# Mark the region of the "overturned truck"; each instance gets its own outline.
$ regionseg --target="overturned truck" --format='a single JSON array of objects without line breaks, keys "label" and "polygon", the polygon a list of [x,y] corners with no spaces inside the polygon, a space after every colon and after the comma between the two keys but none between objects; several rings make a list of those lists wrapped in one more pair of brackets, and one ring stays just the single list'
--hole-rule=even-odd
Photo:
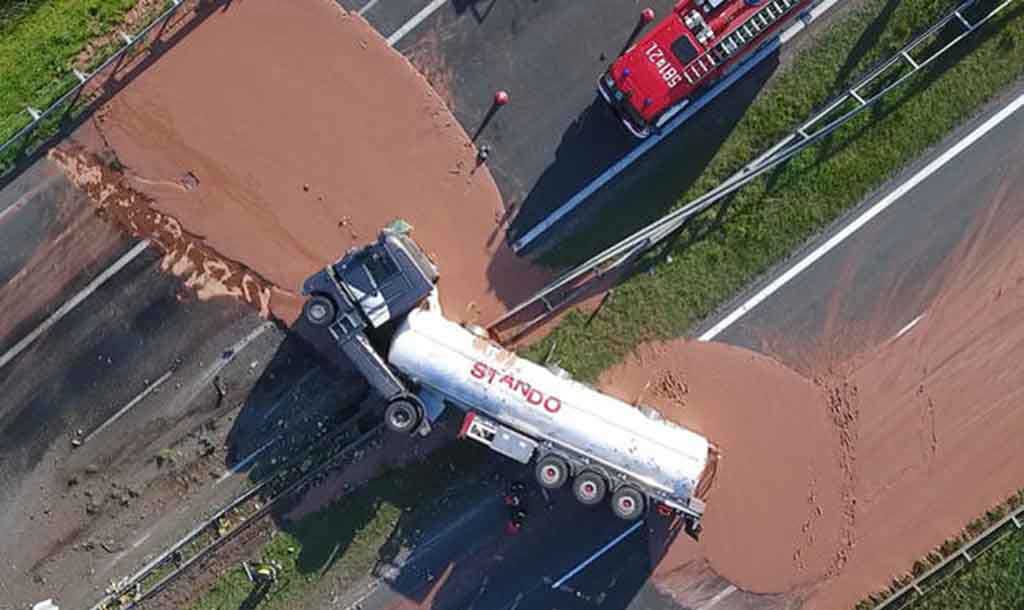
[{"label": "overturned truck", "polygon": [[613,513],[626,520],[638,519],[650,508],[682,514],[689,532],[696,536],[704,510],[703,499],[717,464],[717,449],[701,436],[664,419],[654,410],[633,407],[573,380],[557,367],[545,367],[521,358],[491,341],[481,328],[457,325],[443,317],[436,293],[437,270],[410,237],[399,230],[385,229],[374,244],[353,250],[306,281],[302,290],[308,297],[302,313],[315,332],[328,332],[337,346],[385,399],[384,423],[392,432],[424,435],[449,405],[465,413],[459,437],[469,438],[525,465],[533,461],[537,482],[550,491],[569,484],[577,501],[594,506],[609,498]]}]

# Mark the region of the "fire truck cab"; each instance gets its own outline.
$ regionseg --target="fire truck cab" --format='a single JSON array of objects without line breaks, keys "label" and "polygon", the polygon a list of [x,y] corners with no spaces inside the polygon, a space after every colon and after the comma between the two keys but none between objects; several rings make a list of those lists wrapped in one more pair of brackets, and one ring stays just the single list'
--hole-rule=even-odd
[{"label": "fire truck cab", "polygon": [[812,0],[679,0],[670,14],[621,55],[598,80],[598,91],[630,132],[638,138],[645,138],[663,126],[706,87],[726,74],[765,42]]}]

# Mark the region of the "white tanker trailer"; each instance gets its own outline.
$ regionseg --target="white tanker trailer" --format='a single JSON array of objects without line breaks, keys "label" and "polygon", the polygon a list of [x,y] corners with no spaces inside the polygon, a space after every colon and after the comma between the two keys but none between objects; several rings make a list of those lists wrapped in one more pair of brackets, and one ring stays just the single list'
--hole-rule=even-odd
[{"label": "white tanker trailer", "polygon": [[303,288],[310,297],[304,309],[305,319],[315,327],[326,327],[344,352],[388,402],[384,415],[386,427],[396,432],[425,434],[446,406],[453,405],[466,413],[460,434],[524,464],[534,460],[537,482],[546,489],[557,489],[571,482],[575,499],[587,505],[598,504],[610,495],[613,513],[626,520],[640,518],[650,506],[683,514],[690,534],[696,535],[705,508],[702,499],[714,476],[718,450],[702,436],[661,418],[654,410],[636,408],[568,378],[564,372],[532,363],[493,343],[478,329],[470,330],[443,318],[433,285],[438,273],[410,238],[398,232],[385,229],[377,243],[348,253],[342,260],[308,279]]}]

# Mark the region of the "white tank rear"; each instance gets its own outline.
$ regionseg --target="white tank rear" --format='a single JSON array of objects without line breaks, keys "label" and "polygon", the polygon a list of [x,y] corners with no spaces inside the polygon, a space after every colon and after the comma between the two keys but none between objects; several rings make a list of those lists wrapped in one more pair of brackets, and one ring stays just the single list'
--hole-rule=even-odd
[{"label": "white tank rear", "polygon": [[391,364],[414,381],[447,397],[464,409],[475,409],[500,422],[542,441],[549,440],[568,447],[626,473],[648,486],[661,491],[685,506],[696,488],[709,459],[710,443],[698,434],[596,391],[583,384],[556,375],[544,367],[523,359],[445,319],[435,310],[413,310],[395,333],[388,357]]}]

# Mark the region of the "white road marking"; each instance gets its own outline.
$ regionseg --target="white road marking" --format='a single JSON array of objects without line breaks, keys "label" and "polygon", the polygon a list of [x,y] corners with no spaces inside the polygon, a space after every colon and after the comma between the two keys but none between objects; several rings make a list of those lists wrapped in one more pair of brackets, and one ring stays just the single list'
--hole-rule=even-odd
[{"label": "white road marking", "polygon": [[59,178],[59,175],[52,175],[34,186],[22,195],[12,204],[0,211],[0,222],[4,221],[5,217],[9,214],[15,213],[32,200],[37,194],[50,186],[55,181]]},{"label": "white road marking", "polygon": [[219,485],[233,475],[239,472],[266,450],[281,439],[283,435],[278,435],[269,440],[263,445],[254,451],[248,456],[230,468],[224,471],[213,486]]},{"label": "white road marking", "polygon": [[150,384],[139,394],[130,401],[112,416],[82,439],[82,444],[86,443],[112,424],[144,399],[166,381],[172,375],[173,371],[168,371],[159,378]]},{"label": "white road marking", "polygon": [[642,140],[625,155],[584,187],[540,222],[511,244],[513,251],[519,252],[571,212],[601,188],[627,169],[641,157],[670,135],[696,113],[703,108],[777,49],[779,43],[775,41],[762,49],[717,83],[706,93],[672,119],[659,131]]},{"label": "white road marking", "polygon": [[806,19],[799,19],[784,30],[773,43],[769,43],[714,86],[709,91],[667,123],[661,132],[653,134],[641,142],[622,158],[578,192],[543,220],[514,242],[511,246],[516,253],[520,251],[614,178],[624,171],[658,143],[668,136],[736,81],[746,74],[783,44],[787,42],[840,0],[825,0],[810,10]]},{"label": "white road marking", "polygon": [[393,47],[410,32],[442,6],[448,2],[448,0],[432,0],[429,4],[420,11],[387,38],[388,45]]},{"label": "white road marking", "polygon": [[724,588],[712,598],[704,605],[699,607],[697,610],[710,610],[721,601],[721,600],[730,595],[737,590],[736,586],[730,584]]},{"label": "white road marking", "polygon": [[837,3],[840,0],[824,0],[812,8],[809,12],[807,20],[800,19],[784,31],[780,36],[780,42],[784,44],[793,37]]},{"label": "white road marking", "polygon": [[1013,114],[1024,105],[1024,93],[1007,105],[903,183],[790,268],[721,320],[697,339],[701,341],[710,341],[733,324],[740,318],[808,268],[815,262],[853,234],[900,198]]},{"label": "white road marking", "polygon": [[373,8],[380,0],[370,0],[367,4],[357,11],[358,16],[363,16],[367,12]]},{"label": "white road marking", "polygon": [[553,589],[557,589],[574,576],[613,547],[642,526],[646,521],[640,520],[626,530],[594,553],[550,586]]},{"label": "white road marking", "polygon": [[922,313],[916,317],[898,331],[894,337],[895,340],[901,337],[911,330],[911,329],[926,315]]},{"label": "white road marking", "polygon": [[9,363],[36,340],[73,310],[112,277],[141,254],[149,245],[149,240],[142,240],[120,258],[110,267],[102,272],[83,289],[62,305],[41,324],[2,355],[0,355],[0,370]]}]

